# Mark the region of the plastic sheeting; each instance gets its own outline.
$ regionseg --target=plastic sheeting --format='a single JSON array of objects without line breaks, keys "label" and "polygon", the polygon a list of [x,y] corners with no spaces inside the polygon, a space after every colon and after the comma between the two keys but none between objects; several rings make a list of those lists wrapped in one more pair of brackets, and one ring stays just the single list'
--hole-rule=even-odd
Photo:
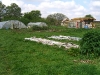
[{"label": "plastic sheeting", "polygon": [[19,28],[17,29],[26,28],[25,24],[17,20],[10,20],[8,21],[0,22],[0,29],[3,29],[1,28],[6,29],[12,29]]},{"label": "plastic sheeting", "polygon": [[30,22],[30,24],[29,22],[27,26],[29,27],[36,26],[38,26],[40,27],[47,26],[47,24],[43,22],[37,22],[33,23],[35,22]]},{"label": "plastic sheeting", "polygon": [[39,38],[33,37],[30,38],[25,38],[25,40],[35,41],[36,42],[49,45],[57,45],[59,47],[63,47],[67,49],[72,48],[72,47],[75,48],[79,48],[79,45],[78,45],[71,43],[66,43],[62,42],[64,43],[52,40]]}]

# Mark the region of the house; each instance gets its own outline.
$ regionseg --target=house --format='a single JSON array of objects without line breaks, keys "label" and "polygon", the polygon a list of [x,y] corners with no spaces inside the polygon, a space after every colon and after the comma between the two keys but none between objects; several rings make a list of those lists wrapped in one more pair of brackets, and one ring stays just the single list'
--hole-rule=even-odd
[{"label": "house", "polygon": [[[86,17],[80,17],[78,18],[74,18],[66,22],[67,21],[63,21],[63,24],[67,24],[65,25],[69,28],[84,28],[85,24],[86,25],[90,28],[93,28],[95,26],[93,22],[95,22],[93,21],[97,19]],[[63,26],[63,25],[62,24],[62,26]]]},{"label": "house", "polygon": [[61,23],[61,26],[65,26],[68,27],[69,21],[69,19],[68,18],[64,18]]}]

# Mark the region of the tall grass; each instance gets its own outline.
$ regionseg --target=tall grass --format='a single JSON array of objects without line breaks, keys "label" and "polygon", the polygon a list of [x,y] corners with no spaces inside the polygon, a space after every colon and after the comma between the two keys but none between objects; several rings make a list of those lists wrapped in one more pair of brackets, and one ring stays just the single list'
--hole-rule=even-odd
[{"label": "tall grass", "polygon": [[99,63],[99,59],[97,59],[95,63],[92,64],[86,63],[85,64],[80,62],[76,63],[72,60],[79,60],[79,57],[77,56],[71,56],[65,49],[61,47],[62,48],[55,47],[57,46],[53,46],[43,45],[44,44],[29,41],[25,41],[24,38],[27,37],[31,37],[33,36],[45,38],[48,36],[57,35],[66,35],[82,37],[84,33],[88,31],[89,30],[81,29],[71,29],[60,27],[54,27],[55,31],[51,31],[53,30],[53,27],[48,30],[36,31],[32,31],[21,29],[23,30],[0,30],[0,75],[98,75],[100,74],[99,71],[100,67]]}]

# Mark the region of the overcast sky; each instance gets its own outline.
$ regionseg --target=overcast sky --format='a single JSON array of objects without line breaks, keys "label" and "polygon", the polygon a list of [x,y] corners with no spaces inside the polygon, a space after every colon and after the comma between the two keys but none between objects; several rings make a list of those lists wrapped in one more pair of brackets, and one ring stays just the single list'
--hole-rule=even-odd
[{"label": "overcast sky", "polygon": [[20,8],[21,6],[22,12],[22,13],[26,12],[30,12],[32,10],[40,10],[42,15],[42,17],[46,17],[50,14],[57,13],[61,13],[65,15],[70,19],[77,17],[83,17],[88,14],[90,14],[95,18],[97,19],[95,20],[100,20],[100,0],[0,0],[0,1],[7,6],[11,4],[12,3],[16,3]]}]

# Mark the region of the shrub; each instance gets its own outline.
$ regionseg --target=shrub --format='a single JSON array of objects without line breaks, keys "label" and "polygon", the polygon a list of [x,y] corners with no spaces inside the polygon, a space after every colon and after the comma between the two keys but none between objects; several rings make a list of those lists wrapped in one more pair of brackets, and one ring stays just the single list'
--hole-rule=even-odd
[{"label": "shrub", "polygon": [[100,56],[100,33],[96,31],[90,31],[85,34],[84,35],[80,42],[80,49],[81,53],[85,55],[89,56],[93,55],[91,56]]},{"label": "shrub", "polygon": [[47,30],[48,28],[48,26],[38,26],[34,25],[36,26],[32,26],[32,30]]}]

